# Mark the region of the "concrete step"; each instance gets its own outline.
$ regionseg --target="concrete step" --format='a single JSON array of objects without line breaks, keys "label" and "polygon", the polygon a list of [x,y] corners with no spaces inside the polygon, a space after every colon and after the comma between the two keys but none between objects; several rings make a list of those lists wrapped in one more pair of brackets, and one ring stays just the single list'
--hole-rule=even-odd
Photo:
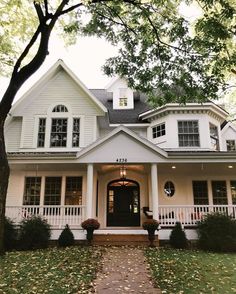
[{"label": "concrete step", "polygon": [[[149,245],[148,235],[140,234],[94,234],[93,240],[93,244],[100,245]],[[154,242],[155,246],[159,246],[159,242],[158,235],[155,236],[155,240]]]}]

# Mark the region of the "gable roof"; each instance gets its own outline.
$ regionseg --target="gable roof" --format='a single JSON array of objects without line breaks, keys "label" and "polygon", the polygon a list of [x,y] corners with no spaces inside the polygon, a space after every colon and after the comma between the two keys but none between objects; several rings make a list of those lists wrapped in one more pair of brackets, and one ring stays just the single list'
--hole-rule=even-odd
[{"label": "gable roof", "polygon": [[59,60],[37,81],[15,104],[14,104],[10,112],[13,116],[17,113],[17,109],[28,99],[33,99],[34,97],[34,93],[36,92],[48,82],[52,77],[56,75],[59,71],[64,70],[75,83],[80,87],[103,112],[107,112],[106,108],[82,82],[60,58]]},{"label": "gable roof", "polygon": [[[107,135],[93,143],[77,153],[77,158],[80,162],[84,162],[82,158],[88,157],[98,149],[101,147],[104,148],[105,144],[106,144],[119,135],[124,135],[127,139],[131,139],[138,147],[138,144],[142,148],[147,150],[147,152],[151,153],[160,158],[161,158],[163,162],[167,157],[167,152],[160,148],[155,145],[146,139],[139,136],[134,132],[122,125],[116,128]],[[134,150],[125,150],[125,148],[121,148],[121,146],[119,146],[119,150],[123,157],[125,157],[126,152],[130,151],[134,154]],[[114,150],[110,150],[110,154],[115,158]],[[98,161],[103,159],[97,157]]]}]

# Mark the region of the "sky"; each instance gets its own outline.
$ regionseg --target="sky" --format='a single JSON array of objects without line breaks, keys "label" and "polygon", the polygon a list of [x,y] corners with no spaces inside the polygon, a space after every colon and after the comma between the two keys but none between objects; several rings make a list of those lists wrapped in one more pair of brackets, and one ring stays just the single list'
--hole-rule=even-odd
[{"label": "sky", "polygon": [[[17,95],[15,101],[20,97],[59,59],[62,59],[69,67],[88,88],[104,88],[109,83],[111,79],[104,75],[101,68],[107,58],[117,55],[117,49],[109,43],[103,39],[99,39],[95,37],[83,37],[79,38],[74,46],[65,47],[64,42],[54,34],[51,35],[49,46],[49,54],[46,59],[46,60],[39,70],[25,83]],[[181,12],[190,20],[192,20],[199,16],[199,10],[195,6],[187,7],[186,5],[181,7]],[[0,79],[0,95],[3,94],[8,83],[8,79]]]}]

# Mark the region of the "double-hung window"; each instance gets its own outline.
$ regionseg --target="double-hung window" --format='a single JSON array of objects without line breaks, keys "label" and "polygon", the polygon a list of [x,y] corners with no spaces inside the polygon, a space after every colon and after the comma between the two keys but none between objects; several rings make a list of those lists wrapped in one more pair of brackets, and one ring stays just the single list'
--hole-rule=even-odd
[{"label": "double-hung window", "polygon": [[182,147],[199,147],[200,145],[199,134],[199,130],[198,121],[196,120],[185,120],[183,121],[178,121],[178,128],[179,146]]},{"label": "double-hung window", "polygon": [[67,118],[52,118],[51,133],[50,147],[66,147],[67,143]]},{"label": "double-hung window", "polygon": [[217,126],[214,125],[210,123],[209,126],[210,131],[210,135],[211,145],[214,150],[219,150],[219,141],[218,130]]},{"label": "double-hung window", "polygon": [[41,177],[26,177],[25,180],[25,184],[23,200],[23,205],[39,205],[40,203],[40,199],[41,181]]}]

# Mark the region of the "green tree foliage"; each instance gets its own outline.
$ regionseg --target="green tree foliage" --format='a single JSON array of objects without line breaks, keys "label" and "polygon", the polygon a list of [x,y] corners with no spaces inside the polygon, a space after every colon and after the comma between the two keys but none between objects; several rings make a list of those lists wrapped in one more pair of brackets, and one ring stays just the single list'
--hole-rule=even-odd
[{"label": "green tree foliage", "polygon": [[20,247],[25,250],[35,249],[46,248],[48,247],[49,241],[51,235],[50,226],[47,222],[47,221],[42,218],[39,216],[32,216],[32,217],[22,220],[21,225],[20,223],[19,239]]},{"label": "green tree foliage", "polygon": [[236,221],[229,216],[219,213],[213,213],[207,215],[198,225],[199,245],[201,249],[212,251],[225,252],[232,251],[236,252]]},{"label": "green tree foliage", "polygon": [[74,236],[68,225],[67,224],[61,233],[58,240],[58,245],[61,247],[71,246],[74,245]]},{"label": "green tree foliage", "polygon": [[187,241],[186,235],[182,227],[180,222],[176,222],[175,226],[174,227],[171,232],[170,237],[170,245],[174,248],[178,249],[182,249],[187,248],[188,244],[188,239]]}]

